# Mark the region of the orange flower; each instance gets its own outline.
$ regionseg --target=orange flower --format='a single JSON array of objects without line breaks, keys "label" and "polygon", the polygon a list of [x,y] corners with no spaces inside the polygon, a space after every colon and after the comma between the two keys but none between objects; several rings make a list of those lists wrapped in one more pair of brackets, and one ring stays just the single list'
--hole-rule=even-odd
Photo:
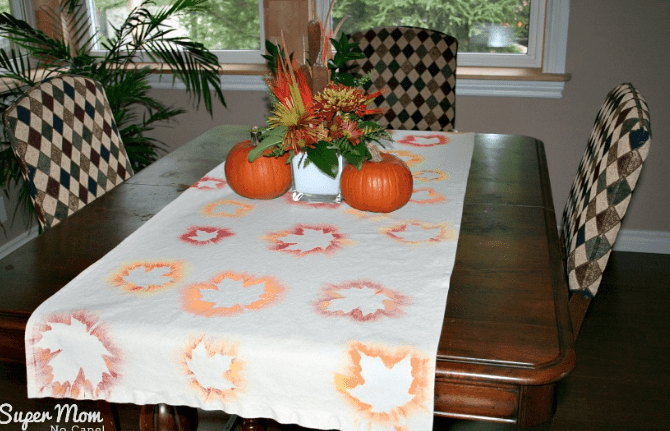
[{"label": "orange flower", "polygon": [[345,117],[338,116],[335,117],[335,121],[330,124],[330,131],[331,137],[338,139],[344,137],[348,139],[351,144],[355,146],[361,142],[361,137],[365,136],[365,131],[358,127],[358,122]]},{"label": "orange flower", "polygon": [[312,94],[305,75],[294,60],[293,65],[290,60],[280,59],[277,65],[276,76],[268,80],[268,85],[271,90],[280,103],[287,107],[292,106],[296,106],[301,113],[307,112],[312,104]]},{"label": "orange flower", "polygon": [[314,110],[321,115],[328,121],[332,121],[333,117],[339,113],[351,113],[361,117],[367,115],[380,113],[384,111],[378,109],[368,109],[367,105],[371,103],[375,98],[382,94],[380,91],[367,95],[361,89],[340,84],[330,83],[325,89],[314,98]]},{"label": "orange flower", "polygon": [[313,145],[327,138],[328,134],[319,117],[315,116],[312,110],[313,100],[311,92],[306,79],[301,69],[287,61],[281,61],[277,66],[277,76],[268,81],[268,86],[278,100],[273,109],[273,113],[268,120],[271,129],[283,125],[287,130],[282,139],[281,150],[298,152],[302,148]]}]

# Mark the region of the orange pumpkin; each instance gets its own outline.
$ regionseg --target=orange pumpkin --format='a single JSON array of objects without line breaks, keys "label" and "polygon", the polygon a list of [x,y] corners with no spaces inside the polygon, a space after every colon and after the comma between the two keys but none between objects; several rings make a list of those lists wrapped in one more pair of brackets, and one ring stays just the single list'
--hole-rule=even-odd
[{"label": "orange pumpkin", "polygon": [[254,147],[250,140],[237,143],[228,153],[225,164],[225,174],[227,182],[236,193],[244,197],[255,199],[272,199],[282,195],[288,191],[291,186],[291,166],[287,162],[289,154],[287,153],[280,157],[267,157],[261,156],[252,162],[248,162],[248,154]]},{"label": "orange pumpkin", "polygon": [[406,204],[411,197],[413,189],[413,177],[407,165],[399,158],[391,154],[381,153],[379,158],[364,162],[360,170],[352,165],[345,165],[341,177],[341,189],[344,200],[353,208],[364,211],[387,213],[400,208]]}]

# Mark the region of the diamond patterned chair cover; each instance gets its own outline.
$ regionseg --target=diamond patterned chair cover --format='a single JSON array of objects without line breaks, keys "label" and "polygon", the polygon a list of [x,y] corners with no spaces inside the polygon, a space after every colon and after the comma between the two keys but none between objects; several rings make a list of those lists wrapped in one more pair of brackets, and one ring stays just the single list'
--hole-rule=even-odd
[{"label": "diamond patterned chair cover", "polygon": [[64,75],[43,81],[29,90],[4,112],[4,122],[13,149],[21,165],[23,175],[29,186],[31,198],[35,206],[40,226],[45,229],[55,225],[131,176],[133,171],[115,123],[105,92],[100,83],[88,78]]},{"label": "diamond patterned chair cover", "polygon": [[642,95],[629,83],[619,85],[609,93],[596,118],[585,153],[580,163],[576,178],[571,188],[562,219],[569,288],[573,292],[580,292],[591,298],[596,295],[601,279],[630,200],[649,150],[651,135],[648,107]]},{"label": "diamond patterned chair cover", "polygon": [[455,79],[457,50],[458,44],[456,39],[441,32],[414,27],[383,27],[355,33],[348,36],[350,42],[358,43],[366,58],[350,61],[351,71],[355,76],[361,77],[373,70],[372,80],[364,86],[371,93],[382,89],[383,95],[374,100],[371,106],[383,109],[385,113],[377,118],[382,126],[390,129],[447,131],[454,128],[455,120]]}]

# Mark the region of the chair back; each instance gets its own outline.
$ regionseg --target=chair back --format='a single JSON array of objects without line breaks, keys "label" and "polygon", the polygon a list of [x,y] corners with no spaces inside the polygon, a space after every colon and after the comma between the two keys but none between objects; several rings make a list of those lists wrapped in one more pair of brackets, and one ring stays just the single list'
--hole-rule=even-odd
[{"label": "chair back", "polygon": [[348,36],[350,42],[358,43],[366,58],[349,62],[353,76],[361,77],[372,71],[371,81],[364,86],[371,93],[380,90],[384,93],[373,101],[371,107],[381,108],[385,112],[375,119],[383,126],[390,129],[447,131],[454,128],[455,120],[455,81],[458,42],[453,37],[437,31],[414,27],[383,27],[355,33]]},{"label": "chair back", "polygon": [[571,293],[580,292],[588,297],[596,296],[605,268],[638,179],[651,142],[651,133],[648,107],[642,96],[629,82],[618,86],[609,93],[597,116],[583,157],[581,161],[563,213],[562,221],[568,282]]},{"label": "chair back", "polygon": [[20,163],[24,178],[28,184],[41,228],[45,229],[55,225],[131,176],[133,171],[115,123],[106,94],[100,83],[85,77],[63,75],[43,81],[29,90],[6,110],[3,119],[14,152]]}]

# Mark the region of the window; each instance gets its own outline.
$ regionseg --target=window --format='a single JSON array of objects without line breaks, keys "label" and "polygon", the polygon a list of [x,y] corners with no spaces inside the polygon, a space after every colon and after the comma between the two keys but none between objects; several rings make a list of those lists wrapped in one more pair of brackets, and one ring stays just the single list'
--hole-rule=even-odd
[{"label": "window", "polygon": [[[222,63],[263,63],[260,47],[264,47],[262,25],[263,9],[259,0],[208,0],[205,4],[207,9],[201,13],[176,17],[171,24],[179,34],[200,42],[217,55]],[[98,38],[97,48],[101,49],[101,41],[113,35],[114,27],[118,27],[134,8],[142,4],[142,0],[89,0]],[[153,5],[147,7],[153,12],[171,4],[175,0],[153,0]]]},{"label": "window", "polygon": [[[449,0],[445,1],[427,0],[389,0],[385,2],[374,0],[343,0],[336,3],[333,12],[333,20],[336,25],[343,21],[342,30],[347,33],[370,28],[396,25],[421,27],[439,31],[454,36],[459,42],[459,65],[494,66],[518,66],[522,64],[532,66],[541,65],[536,59],[536,51],[541,52],[542,34],[541,30],[544,17],[544,1],[538,0]],[[537,42],[541,45],[538,51]]]},{"label": "window", "polygon": [[[336,0],[333,15],[335,27],[347,14],[351,16],[343,25],[342,30],[348,33],[358,29],[390,25],[410,25],[436,29],[454,35],[459,41],[457,86],[459,95],[488,95],[560,98],[565,81],[570,77],[564,73],[567,41],[567,28],[570,0]],[[217,54],[230,73],[223,79],[234,83],[223,88],[265,90],[265,85],[261,78],[263,60],[261,56],[266,27],[286,28],[288,16],[274,13],[289,3],[304,10],[314,2],[319,16],[325,18],[331,0],[208,0],[209,10],[204,14],[181,18],[175,24],[185,35],[202,42]],[[103,38],[118,20],[124,19],[130,11],[129,4],[137,6],[142,0],[88,0],[95,11],[95,23]],[[168,4],[171,0],[155,0],[158,6]]]},{"label": "window", "polygon": [[367,28],[394,25],[404,25],[430,28],[450,34],[459,40],[459,49],[457,79],[458,95],[490,95],[558,98],[569,76],[565,74],[565,60],[567,41],[567,29],[570,0],[389,0],[385,2],[374,0],[337,0],[333,14],[336,23],[350,15],[341,28],[346,32]]},{"label": "window", "polygon": [[[14,16],[23,19],[32,24],[33,24],[33,20],[29,18],[33,15],[31,14],[26,14],[26,10],[31,10],[31,3],[27,0],[23,1],[19,0],[0,0],[0,13],[9,13]],[[10,42],[4,38],[0,37],[0,48],[5,49],[10,49]]]}]

